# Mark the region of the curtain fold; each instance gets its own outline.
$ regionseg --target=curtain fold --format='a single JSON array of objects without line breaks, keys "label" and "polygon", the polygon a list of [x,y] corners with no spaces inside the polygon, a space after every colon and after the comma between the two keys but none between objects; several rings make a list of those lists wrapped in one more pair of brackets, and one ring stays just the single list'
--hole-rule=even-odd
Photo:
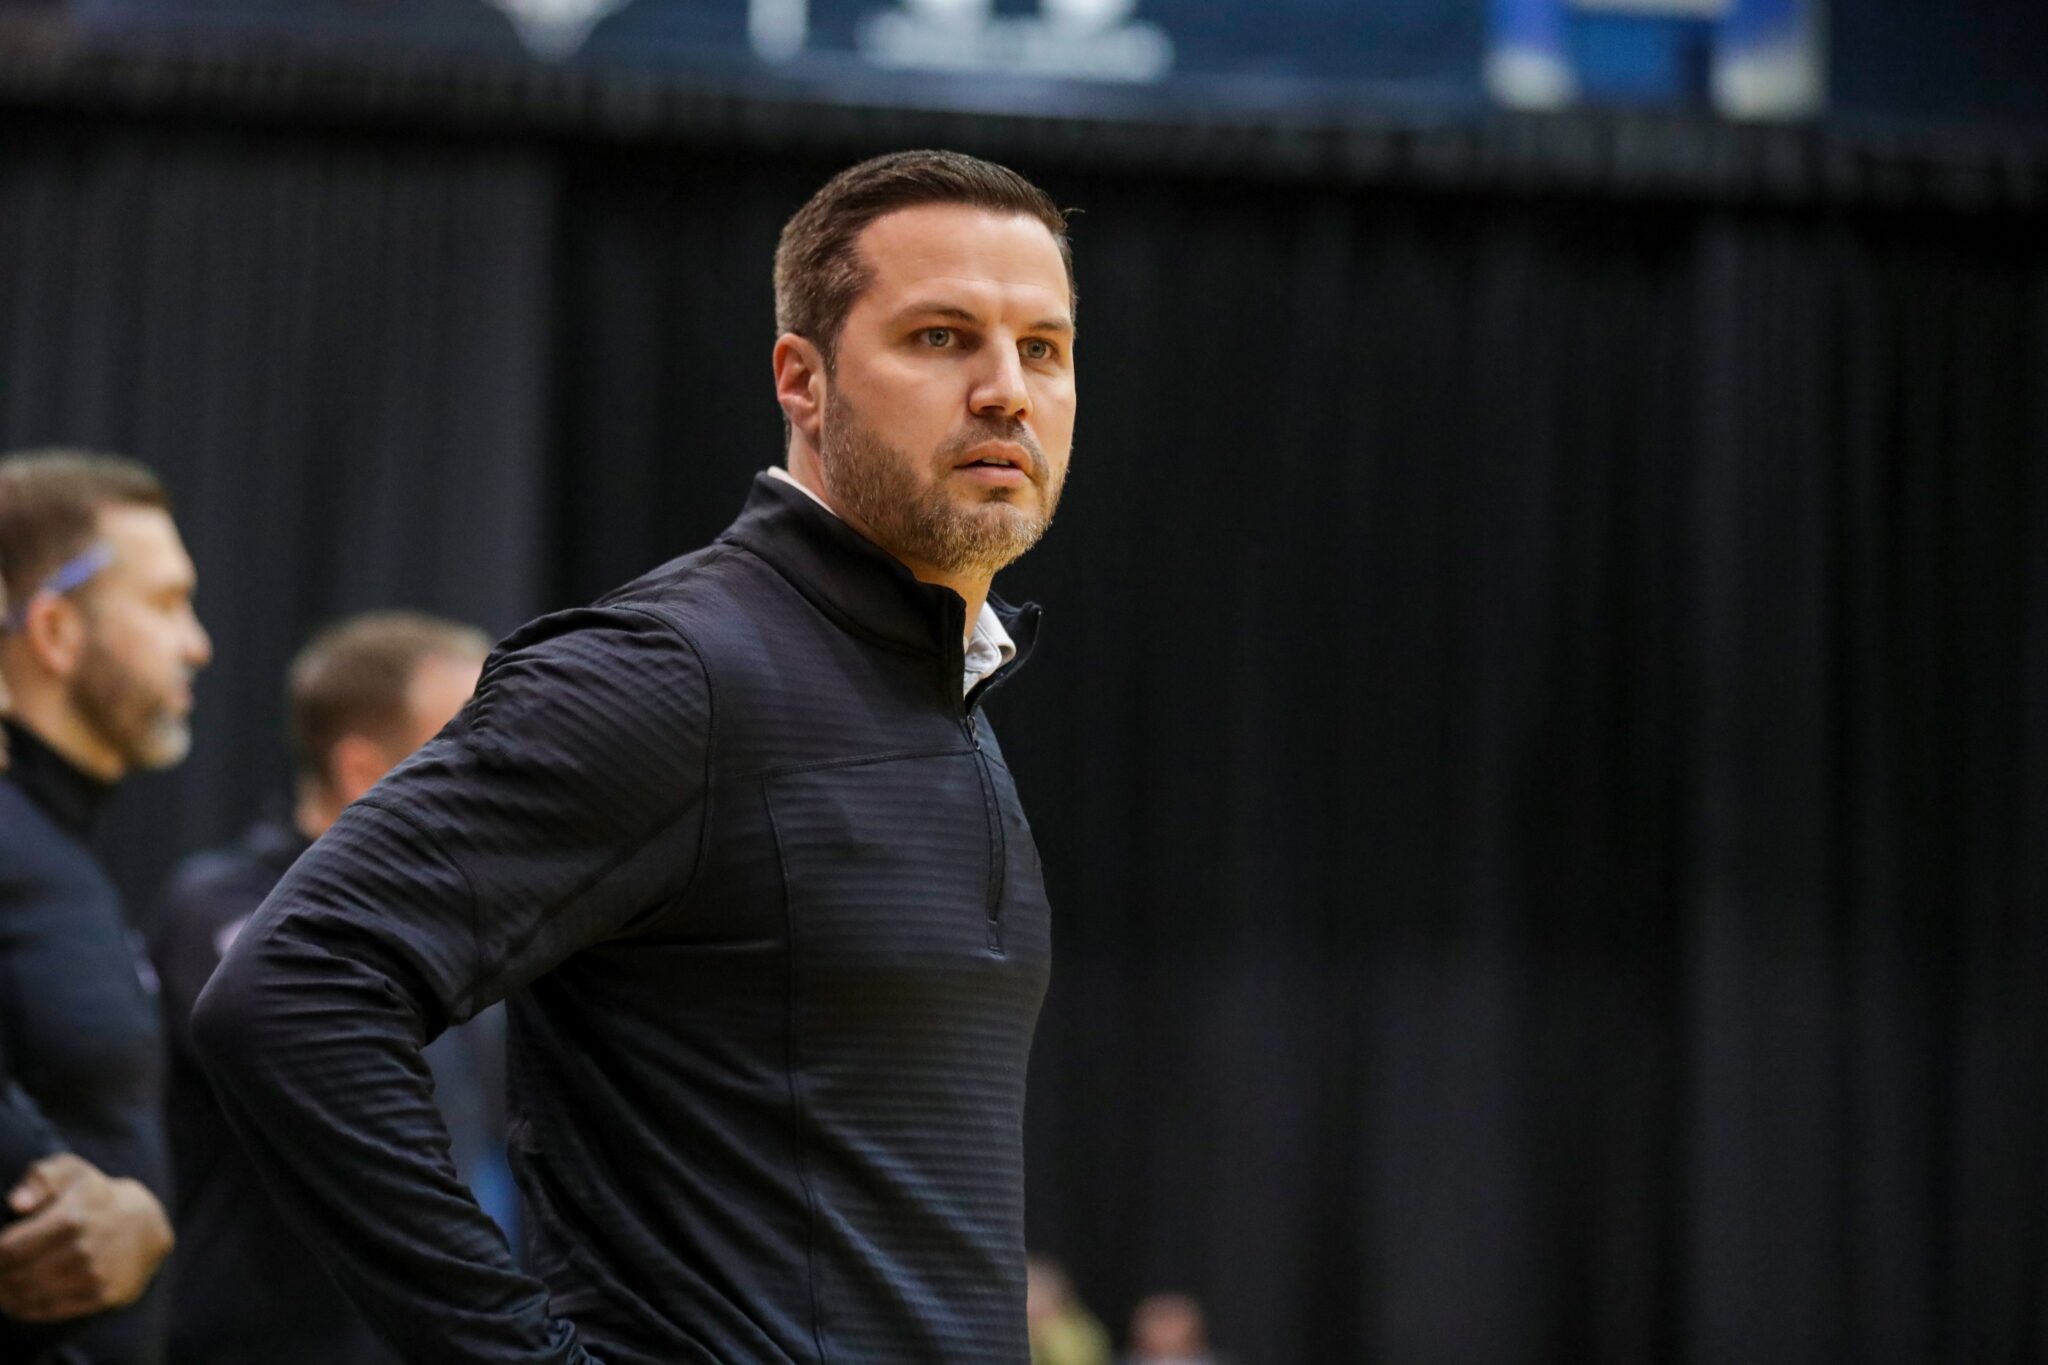
[{"label": "curtain fold", "polygon": [[173,859],[229,832],[287,786],[282,724],[284,666],[314,624],[366,606],[416,605],[505,631],[541,607],[549,555],[547,502],[555,165],[527,151],[381,147],[348,138],[278,141],[263,136],[128,128],[0,138],[0,439],[6,448],[57,443],[115,450],[145,460],[168,480],[201,576],[199,605],[221,661],[200,680],[195,725],[208,739],[175,774],[142,777],[110,813],[106,841],[142,909]]}]

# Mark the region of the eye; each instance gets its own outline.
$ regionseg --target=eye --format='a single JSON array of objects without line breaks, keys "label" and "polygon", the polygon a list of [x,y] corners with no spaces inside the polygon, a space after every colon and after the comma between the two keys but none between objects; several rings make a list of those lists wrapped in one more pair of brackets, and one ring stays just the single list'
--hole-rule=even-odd
[{"label": "eye", "polygon": [[1019,345],[1026,359],[1037,361],[1047,361],[1055,359],[1058,353],[1057,348],[1053,343],[1041,338],[1027,338]]},{"label": "eye", "polygon": [[926,344],[935,348],[946,348],[954,345],[956,337],[953,329],[946,327],[929,327],[922,330],[920,335]]}]

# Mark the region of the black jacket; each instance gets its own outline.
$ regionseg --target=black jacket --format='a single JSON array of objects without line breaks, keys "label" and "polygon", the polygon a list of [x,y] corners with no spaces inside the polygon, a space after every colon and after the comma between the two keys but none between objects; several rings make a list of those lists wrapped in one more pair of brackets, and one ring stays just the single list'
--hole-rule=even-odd
[{"label": "black jacket", "polygon": [[[8,726],[10,770],[0,776],[0,1196],[18,1182],[30,1162],[57,1151],[73,1151],[110,1175],[140,1179],[162,1200],[168,1200],[167,1162],[160,1112],[163,1070],[154,981],[118,894],[87,843],[92,824],[110,789],[75,769],[23,728]],[[97,1365],[147,1365],[162,1359],[164,1293],[159,1282],[134,1306],[59,1328],[31,1328],[0,1316],[0,1362],[30,1362],[55,1349],[50,1359],[90,1361]]]},{"label": "black jacket", "polygon": [[[535,622],[500,646],[466,712],[343,817],[293,869],[230,950],[193,1017],[200,1053],[260,1166],[359,1303],[420,1363],[599,1360],[612,1365],[813,1361],[957,1364],[1025,1361],[1022,1125],[1026,1060],[1049,965],[1048,923],[1037,857],[1007,768],[977,702],[1029,652],[1036,608],[1006,613],[1020,656],[962,702],[962,599],[924,583],[794,489],[763,476],[738,522],[714,543],[583,609]],[[540,1283],[521,1276],[434,1146],[436,1124],[415,1049],[445,1025],[510,995],[513,1137]]]}]

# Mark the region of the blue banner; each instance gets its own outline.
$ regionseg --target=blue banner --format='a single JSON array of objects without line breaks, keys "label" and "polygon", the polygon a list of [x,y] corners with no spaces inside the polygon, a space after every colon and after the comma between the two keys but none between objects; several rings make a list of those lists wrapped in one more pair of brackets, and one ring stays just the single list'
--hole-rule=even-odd
[{"label": "blue banner", "polygon": [[538,59],[761,74],[803,80],[892,77],[915,99],[921,90],[948,101],[965,93],[1029,110],[1031,84],[1053,80],[1081,87],[1156,89],[1190,84],[1219,99],[1281,100],[1359,92],[1477,102],[1486,0],[374,0],[73,0],[76,13],[95,24],[288,30],[315,37],[364,37],[386,42],[521,48]]}]

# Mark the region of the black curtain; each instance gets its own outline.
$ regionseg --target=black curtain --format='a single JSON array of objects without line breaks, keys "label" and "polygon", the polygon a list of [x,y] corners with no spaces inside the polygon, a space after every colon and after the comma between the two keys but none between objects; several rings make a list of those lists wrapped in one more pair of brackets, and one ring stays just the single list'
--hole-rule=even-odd
[{"label": "black curtain", "polygon": [[554,180],[551,165],[514,147],[481,149],[273,138],[251,129],[158,131],[132,126],[50,127],[37,123],[0,136],[0,449],[58,443],[133,453],[165,475],[201,573],[200,608],[220,661],[201,682],[194,756],[176,773],[140,778],[112,811],[106,838],[119,877],[144,908],[173,859],[231,832],[289,785],[281,736],[283,668],[313,624],[374,605],[429,606],[506,631],[539,607],[545,581]]},{"label": "black curtain", "polygon": [[1113,1322],[1147,1289],[1191,1289],[1241,1362],[1991,1362],[2048,1358],[2048,868],[2048,248],[2036,161],[1927,162],[1821,138],[1512,122],[1456,144],[1425,128],[1258,161],[1295,140],[878,117],[797,138],[783,113],[726,110],[708,131],[323,116],[263,132],[246,119],[0,112],[0,442],[110,444],[154,461],[176,486],[218,643],[192,762],[127,794],[108,851],[140,902],[172,854],[227,835],[278,780],[279,666],[309,625],[335,611],[396,600],[506,625],[582,598],[714,534],[780,444],[768,382],[768,257],[779,223],[828,172],[868,149],[938,140],[1003,155],[1077,206],[1083,405],[1075,471],[1058,528],[1004,583],[1048,608],[1040,657],[994,707],[1045,853],[1058,957],[1034,1063],[1029,1121],[1033,1237]]}]

